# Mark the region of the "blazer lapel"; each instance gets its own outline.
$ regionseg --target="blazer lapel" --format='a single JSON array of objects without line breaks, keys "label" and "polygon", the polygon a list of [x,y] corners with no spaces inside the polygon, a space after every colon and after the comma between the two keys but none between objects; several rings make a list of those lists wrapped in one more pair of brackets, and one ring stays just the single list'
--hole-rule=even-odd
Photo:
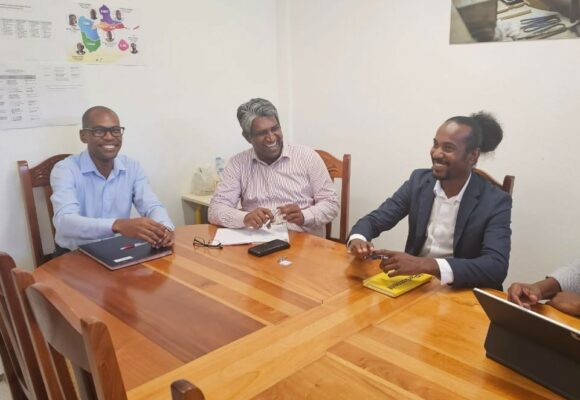
[{"label": "blazer lapel", "polygon": [[454,233],[454,251],[465,228],[468,219],[477,204],[480,193],[480,187],[479,176],[473,173],[472,172],[471,179],[462,199],[458,212]]},{"label": "blazer lapel", "polygon": [[433,190],[435,185],[435,178],[430,178],[427,186],[426,184],[420,196],[419,203],[417,218],[417,225],[416,238],[420,243],[419,248],[423,245],[426,235],[426,231],[432,208],[434,200],[434,194]]}]

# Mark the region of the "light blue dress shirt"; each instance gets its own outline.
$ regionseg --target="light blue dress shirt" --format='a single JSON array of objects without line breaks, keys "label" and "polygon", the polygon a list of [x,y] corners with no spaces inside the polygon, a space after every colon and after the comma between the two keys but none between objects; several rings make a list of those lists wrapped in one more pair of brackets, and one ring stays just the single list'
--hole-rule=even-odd
[{"label": "light blue dress shirt", "polygon": [[130,218],[132,204],[141,216],[148,217],[173,230],[174,228],[165,208],[153,192],[142,168],[139,163],[123,155],[118,155],[114,161],[114,168],[106,179],[99,171],[86,150],[78,155],[72,155],[56,164],[52,170],[50,179],[53,192],[51,199],[54,211],[53,221],[56,232],[55,241],[61,247],[73,250],[80,245],[103,238],[113,236],[112,225],[116,219]]}]

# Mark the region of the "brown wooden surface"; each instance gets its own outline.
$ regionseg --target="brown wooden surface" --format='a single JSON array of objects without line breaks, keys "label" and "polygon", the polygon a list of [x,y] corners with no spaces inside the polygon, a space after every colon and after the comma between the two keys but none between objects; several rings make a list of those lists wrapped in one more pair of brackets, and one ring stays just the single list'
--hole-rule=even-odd
[{"label": "brown wooden surface", "polygon": [[50,260],[51,254],[45,253],[43,249],[36,205],[33,192],[33,188],[42,188],[44,199],[44,203],[47,208],[53,237],[54,237],[55,231],[52,221],[53,213],[53,209],[50,197],[52,194],[52,189],[50,185],[50,174],[55,164],[70,155],[68,154],[60,154],[51,157],[42,162],[35,167],[29,168],[28,162],[23,160],[17,162],[23,196],[25,204],[25,208],[35,261],[35,265],[38,266]]},{"label": "brown wooden surface", "polygon": [[[172,381],[185,379],[199,387],[207,399],[296,398],[336,399],[371,398],[558,398],[553,393],[485,357],[483,343],[489,322],[470,290],[456,291],[442,286],[435,280],[395,300],[362,287],[361,278],[378,271],[378,262],[353,262],[343,245],[301,233],[291,233],[291,249],[257,259],[247,254],[248,246],[227,247],[222,250],[192,247],[193,236],[212,238],[216,228],[206,225],[178,227],[174,255],[118,271],[110,272],[81,254],[73,253],[51,261],[34,272],[35,278],[54,288],[81,315],[93,315],[108,324],[129,399],[170,399]],[[550,309],[552,314],[572,326],[580,327],[579,320]],[[283,256],[294,263],[288,267],[281,267],[276,261]]]},{"label": "brown wooden surface", "polygon": [[515,176],[511,175],[505,175],[504,179],[502,184],[497,181],[490,175],[486,172],[482,170],[477,168],[473,168],[473,172],[481,176],[487,180],[495,186],[501,189],[511,195],[513,195],[513,190],[515,182]]},{"label": "brown wooden surface", "polygon": [[328,170],[330,176],[333,182],[337,178],[341,179],[340,221],[339,236],[334,238],[332,235],[332,223],[328,223],[326,227],[326,238],[330,240],[337,241],[341,243],[346,243],[347,235],[349,229],[348,225],[349,217],[350,189],[351,161],[351,154],[344,154],[342,160],[340,160],[324,150],[316,150],[324,162]]},{"label": "brown wooden surface", "polygon": [[2,348],[2,362],[6,369],[11,392],[14,399],[49,399],[43,380],[40,365],[33,346],[33,341],[27,329],[25,316],[19,300],[12,273],[16,269],[13,259],[7,254],[0,251],[0,339]]}]

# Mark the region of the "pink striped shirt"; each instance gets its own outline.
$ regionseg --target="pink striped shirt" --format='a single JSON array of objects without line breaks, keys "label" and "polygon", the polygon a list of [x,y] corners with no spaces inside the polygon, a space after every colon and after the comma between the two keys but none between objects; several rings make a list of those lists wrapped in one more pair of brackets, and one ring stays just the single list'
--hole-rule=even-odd
[{"label": "pink striped shirt", "polygon": [[[339,202],[327,169],[319,155],[313,150],[305,146],[284,143],[281,157],[269,165],[258,159],[253,148],[239,153],[229,160],[209,207],[208,218],[210,223],[230,228],[242,228],[244,217],[251,211],[259,207],[269,208],[274,211],[279,206],[294,203],[301,208],[305,221],[303,226],[288,224],[289,230],[304,231],[324,237],[324,226],[336,217],[339,211]],[[241,201],[241,210],[236,208]]]}]

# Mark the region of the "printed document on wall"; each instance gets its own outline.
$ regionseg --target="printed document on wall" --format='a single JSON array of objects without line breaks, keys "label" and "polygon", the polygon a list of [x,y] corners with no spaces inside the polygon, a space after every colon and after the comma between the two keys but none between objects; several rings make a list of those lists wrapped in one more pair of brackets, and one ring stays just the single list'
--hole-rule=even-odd
[{"label": "printed document on wall", "polygon": [[0,0],[0,48],[3,62],[44,61],[50,61],[63,62],[63,47],[58,44],[62,43],[64,30],[57,29],[55,22],[64,11],[63,1],[33,0]]},{"label": "printed document on wall", "polygon": [[103,2],[83,2],[75,3],[71,2],[66,13],[59,20],[62,25],[66,22],[65,35],[66,56],[68,62],[95,64],[143,65],[143,51],[146,51],[146,46],[142,39],[142,31],[141,18],[139,10],[117,3]]},{"label": "printed document on wall", "polygon": [[83,94],[84,81],[81,67],[77,65],[46,63],[27,63],[23,64],[0,64],[0,130],[45,126],[68,125],[77,124],[84,107]]}]

